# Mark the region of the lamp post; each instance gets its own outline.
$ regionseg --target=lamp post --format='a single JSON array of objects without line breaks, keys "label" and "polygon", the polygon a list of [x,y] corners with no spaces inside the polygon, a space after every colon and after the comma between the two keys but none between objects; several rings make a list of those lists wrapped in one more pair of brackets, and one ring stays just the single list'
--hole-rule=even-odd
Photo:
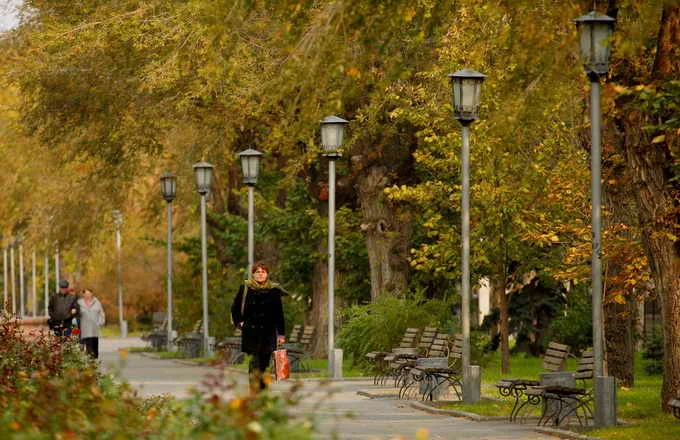
[{"label": "lamp post", "polygon": [[36,253],[35,248],[32,251],[32,315],[33,317],[37,316],[37,289],[36,258]]},{"label": "lamp post", "polygon": [[19,315],[22,319],[25,314],[25,295],[24,270],[23,247],[23,237],[20,236],[18,239],[19,263],[19,303],[20,307],[19,311]]},{"label": "lamp post", "polygon": [[166,172],[160,178],[162,195],[167,204],[167,347],[168,351],[173,351],[174,347],[172,343],[173,339],[172,321],[173,311],[172,293],[173,261],[172,253],[173,253],[172,243],[173,237],[172,238],[173,228],[172,220],[173,214],[172,207],[172,203],[176,196],[176,176],[170,172]]},{"label": "lamp post", "polygon": [[16,316],[16,280],[15,265],[14,250],[16,245],[16,241],[14,238],[10,244],[10,273],[11,283],[12,305],[12,314]]},{"label": "lamp post", "polygon": [[243,178],[243,182],[248,188],[248,259],[247,278],[251,279],[251,273],[254,262],[254,187],[257,183],[257,179],[259,175],[260,162],[263,154],[255,149],[248,149],[239,153],[242,167]]},{"label": "lamp post", "polygon": [[328,116],[320,121],[322,144],[329,161],[329,173],[328,224],[328,357],[329,375],[334,378],[342,378],[342,350],[336,350],[334,344],[334,328],[335,324],[334,303],[335,244],[335,202],[336,174],[335,161],[342,156],[340,150],[343,143],[345,126],[350,122],[336,116]]},{"label": "lamp post", "polygon": [[44,267],[44,310],[45,316],[49,316],[49,309],[48,311],[49,303],[49,257],[48,244],[46,240],[45,244]]},{"label": "lamp post", "polygon": [[55,246],[55,258],[54,256],[55,264],[55,281],[56,279],[55,288],[55,293],[59,293],[59,282],[61,281],[60,276],[60,254],[59,243],[57,242]]},{"label": "lamp post", "polygon": [[202,295],[203,317],[202,328],[203,326],[203,352],[205,356],[209,356],[213,353],[210,346],[209,329],[208,306],[208,289],[207,266],[207,246],[206,223],[206,196],[210,190],[212,177],[213,165],[203,161],[193,165],[196,181],[197,190],[201,197],[200,204],[201,215],[200,224],[202,259]]},{"label": "lamp post", "polygon": [[120,210],[113,210],[112,213],[114,224],[116,227],[116,240],[117,262],[117,287],[118,299],[119,319],[120,335],[123,339],[127,337],[127,323],[124,319],[124,315],[123,306],[124,308],[123,295],[122,268],[122,242],[121,229],[123,222],[123,216]]},{"label": "lamp post", "polygon": [[480,104],[481,86],[486,76],[471,69],[464,69],[450,74],[453,96],[454,117],[462,124],[462,147],[461,151],[462,173],[462,190],[461,203],[462,225],[462,278],[461,283],[463,347],[462,360],[463,382],[463,400],[467,403],[474,403],[480,401],[481,385],[481,375],[479,366],[470,366],[470,269],[469,265],[470,253],[469,203],[470,195],[470,181],[469,160],[470,156],[469,135],[469,125],[478,118]]},{"label": "lamp post", "polygon": [[578,29],[581,54],[585,70],[591,84],[591,161],[592,237],[592,262],[591,266],[592,288],[592,316],[593,334],[595,409],[594,421],[597,426],[612,426],[616,424],[616,389],[615,378],[604,376],[604,363],[602,303],[601,232],[601,185],[600,168],[601,164],[600,93],[600,78],[607,74],[610,54],[610,38],[613,32],[615,20],[609,16],[593,11],[574,20]]},{"label": "lamp post", "polygon": [[[8,279],[8,257],[7,246],[3,246],[3,310],[7,311],[8,301],[8,285],[7,287]],[[0,239],[4,239],[4,236],[0,235]]]}]

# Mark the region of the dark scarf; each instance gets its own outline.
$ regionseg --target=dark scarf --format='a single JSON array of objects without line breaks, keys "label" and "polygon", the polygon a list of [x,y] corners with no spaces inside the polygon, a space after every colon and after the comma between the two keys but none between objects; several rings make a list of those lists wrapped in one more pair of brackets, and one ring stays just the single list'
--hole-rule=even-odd
[{"label": "dark scarf", "polygon": [[277,283],[273,283],[268,279],[264,282],[263,283],[259,283],[253,279],[254,280],[245,280],[245,284],[248,288],[250,290],[255,291],[275,288],[276,287],[280,287]]}]

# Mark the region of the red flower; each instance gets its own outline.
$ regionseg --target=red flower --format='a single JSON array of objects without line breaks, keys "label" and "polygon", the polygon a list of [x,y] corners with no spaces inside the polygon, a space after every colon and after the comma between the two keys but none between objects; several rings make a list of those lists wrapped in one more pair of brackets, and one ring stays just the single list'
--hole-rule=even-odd
[{"label": "red flower", "polygon": [[80,333],[80,329],[78,328],[76,328],[72,330],[72,334],[75,335],[79,335]]}]

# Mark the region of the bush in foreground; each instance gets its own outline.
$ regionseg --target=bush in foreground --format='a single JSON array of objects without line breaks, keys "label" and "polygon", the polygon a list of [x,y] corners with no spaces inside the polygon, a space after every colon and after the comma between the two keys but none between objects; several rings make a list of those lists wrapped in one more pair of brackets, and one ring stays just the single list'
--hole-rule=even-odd
[{"label": "bush in foreground", "polygon": [[226,383],[224,375],[209,377],[204,384],[211,390],[207,393],[193,392],[191,398],[182,401],[164,397],[142,398],[127,384],[118,382],[110,375],[101,375],[97,370],[95,362],[82,353],[76,340],[61,341],[47,334],[22,335],[15,321],[0,317],[0,439],[183,439],[202,438],[251,439],[310,439],[313,425],[309,420],[290,417],[289,410],[301,398],[296,386],[286,393],[277,397],[266,393],[255,397],[234,397],[234,385]]}]

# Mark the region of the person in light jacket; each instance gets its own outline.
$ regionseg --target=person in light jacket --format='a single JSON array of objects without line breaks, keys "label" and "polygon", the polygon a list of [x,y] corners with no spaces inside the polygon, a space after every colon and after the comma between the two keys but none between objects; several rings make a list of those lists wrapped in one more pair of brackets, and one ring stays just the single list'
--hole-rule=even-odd
[{"label": "person in light jacket", "polygon": [[257,263],[252,266],[252,279],[244,282],[238,292],[231,307],[232,321],[234,325],[242,330],[241,351],[251,355],[251,360],[249,365],[250,389],[253,394],[266,388],[265,371],[269,365],[272,354],[278,345],[285,343],[285,323],[282,302],[282,296],[286,295],[285,291],[277,284],[270,281],[267,266],[261,263]]},{"label": "person in light jacket", "polygon": [[105,316],[103,308],[100,302],[93,294],[92,290],[88,289],[84,289],[82,296],[78,301],[80,313],[80,342],[84,347],[86,352],[91,356],[96,359],[98,358],[98,341],[100,333],[100,328],[105,322]]}]

